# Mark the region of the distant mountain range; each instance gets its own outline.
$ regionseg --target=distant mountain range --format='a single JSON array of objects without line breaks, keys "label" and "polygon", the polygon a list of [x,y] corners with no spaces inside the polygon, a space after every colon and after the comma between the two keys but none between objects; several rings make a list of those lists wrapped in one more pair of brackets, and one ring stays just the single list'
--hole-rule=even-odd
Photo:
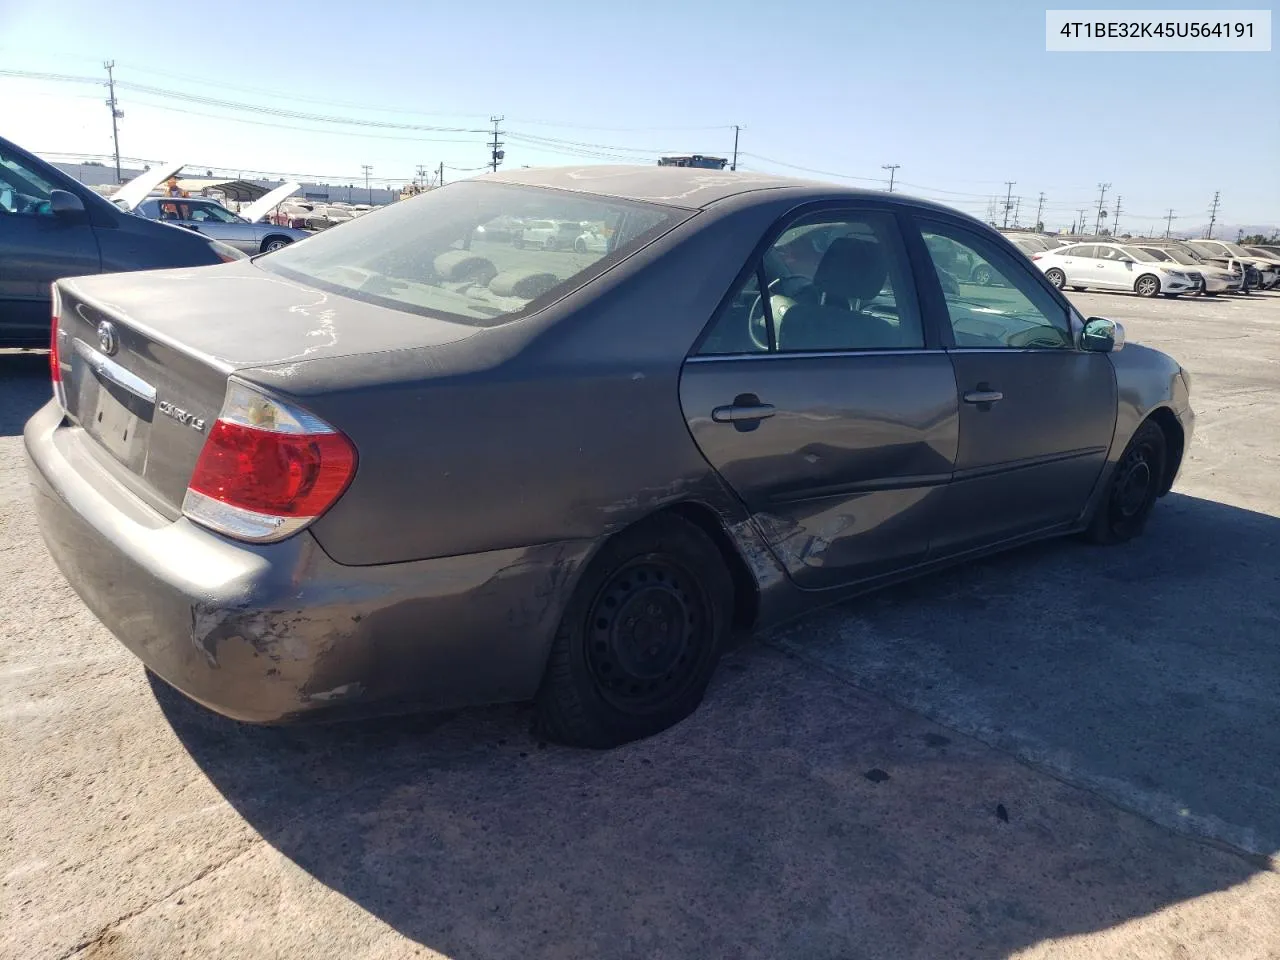
[{"label": "distant mountain range", "polygon": [[[1245,236],[1261,234],[1269,239],[1279,231],[1280,227],[1275,224],[1237,224],[1215,223],[1213,230],[1214,239],[1224,240],[1234,242],[1241,233]],[[1192,239],[1204,237],[1209,225],[1205,223],[1195,227],[1175,227],[1174,234],[1178,236]]]}]

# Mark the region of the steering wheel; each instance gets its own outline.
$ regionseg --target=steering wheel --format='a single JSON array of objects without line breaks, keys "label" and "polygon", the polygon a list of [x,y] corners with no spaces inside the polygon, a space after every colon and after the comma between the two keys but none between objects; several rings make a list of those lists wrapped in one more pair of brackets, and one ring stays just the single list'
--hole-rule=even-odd
[{"label": "steering wheel", "polygon": [[[774,296],[784,298],[792,302],[806,288],[812,285],[812,280],[801,275],[788,275],[771,281],[767,288],[772,303]],[[748,320],[749,332],[754,343],[763,351],[768,351],[768,329],[761,295],[757,295],[749,312]]]}]

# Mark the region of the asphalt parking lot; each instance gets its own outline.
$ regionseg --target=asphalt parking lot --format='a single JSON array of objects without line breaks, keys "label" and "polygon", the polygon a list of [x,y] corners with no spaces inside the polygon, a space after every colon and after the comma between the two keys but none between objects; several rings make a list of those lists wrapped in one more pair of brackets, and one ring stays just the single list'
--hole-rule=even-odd
[{"label": "asphalt parking lot", "polygon": [[1280,293],[1244,297],[1145,301],[1128,294],[1072,294],[1085,312],[1124,321],[1130,338],[1170,351],[1192,372],[1198,431],[1180,480],[1139,542],[1107,550],[1069,541],[1039,545],[849,603],[756,641],[727,659],[702,711],[655,739],[601,755],[562,749],[533,740],[523,706],[306,729],[247,728],[211,715],[149,679],[139,664],[84,610],[46,556],[29,507],[20,436],[22,422],[49,396],[44,356],[0,354],[0,789],[0,956],[16,958],[485,958],[584,957],[955,958],[1040,957],[1280,958]]}]

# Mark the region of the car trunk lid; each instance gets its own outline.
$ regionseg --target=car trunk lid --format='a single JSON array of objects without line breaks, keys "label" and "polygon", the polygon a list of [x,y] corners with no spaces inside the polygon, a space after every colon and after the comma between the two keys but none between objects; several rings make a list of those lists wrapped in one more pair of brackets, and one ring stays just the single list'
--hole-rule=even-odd
[{"label": "car trunk lid", "polygon": [[67,417],[85,433],[89,450],[122,482],[156,510],[177,517],[194,465],[222,405],[229,377],[238,370],[264,366],[286,369],[293,362],[448,343],[475,333],[475,327],[406,314],[323,291],[263,272],[247,261],[219,267],[91,277],[58,281],[57,294],[60,395]]}]

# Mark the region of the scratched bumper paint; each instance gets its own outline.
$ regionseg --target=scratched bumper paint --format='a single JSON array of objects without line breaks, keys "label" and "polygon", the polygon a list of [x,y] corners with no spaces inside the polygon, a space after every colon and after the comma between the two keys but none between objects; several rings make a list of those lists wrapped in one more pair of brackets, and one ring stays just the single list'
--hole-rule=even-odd
[{"label": "scratched bumper paint", "polygon": [[63,426],[59,409],[51,403],[28,423],[25,436],[39,525],[51,555],[84,602],[120,641],[166,682],[217,712],[247,722],[278,722],[313,714],[374,713],[419,707],[446,709],[468,704],[527,699],[536,691],[560,609],[573,586],[591,544],[577,541],[380,566],[346,567],[331,560],[308,533],[272,545],[247,545],[225,539],[186,521],[159,517],[122,489],[93,476],[93,463],[81,446],[79,429]]}]

